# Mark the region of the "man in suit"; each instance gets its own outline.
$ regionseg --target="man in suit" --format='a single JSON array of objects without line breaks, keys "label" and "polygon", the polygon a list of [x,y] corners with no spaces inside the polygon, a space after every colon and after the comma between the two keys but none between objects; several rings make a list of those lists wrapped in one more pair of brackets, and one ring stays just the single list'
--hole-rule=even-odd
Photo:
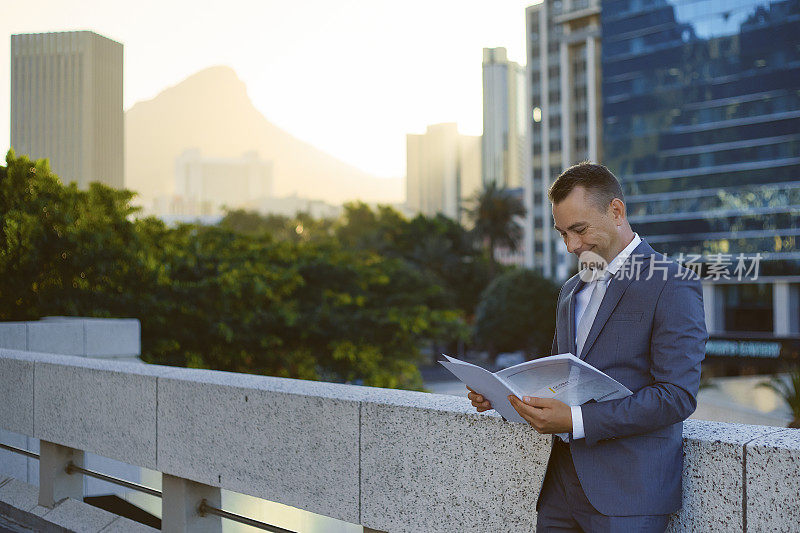
[{"label": "man in suit", "polygon": [[[682,423],[695,409],[707,336],[699,276],[660,255],[632,231],[627,219],[623,193],[615,176],[603,165],[580,163],[561,173],[549,191],[555,225],[571,254],[597,254],[608,264],[604,270],[579,272],[563,285],[558,299],[556,329],[552,354],[571,352],[626,386],[634,394],[622,399],[594,402],[571,407],[555,399],[510,397],[513,407],[540,433],[554,434],[552,452],[537,503],[537,531],[665,531],[669,515],[681,507]],[[479,412],[492,407],[480,394],[472,392],[468,395]]]}]

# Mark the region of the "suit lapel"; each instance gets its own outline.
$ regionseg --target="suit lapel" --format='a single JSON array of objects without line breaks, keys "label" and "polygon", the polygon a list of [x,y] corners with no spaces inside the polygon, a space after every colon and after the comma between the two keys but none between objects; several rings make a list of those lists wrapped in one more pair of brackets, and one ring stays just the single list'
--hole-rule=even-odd
[{"label": "suit lapel", "polygon": [[[616,307],[623,294],[636,276],[631,274],[629,269],[625,276],[620,277],[616,276],[611,279],[596,316],[583,347],[582,353],[578,357],[585,360],[586,355],[599,335],[602,329]],[[631,262],[631,257],[637,256],[640,257],[645,254],[641,264],[641,271],[642,275],[646,272],[650,259],[650,254],[646,254],[648,250],[652,252],[652,248],[643,241],[634,250],[625,263]],[[620,270],[616,273],[620,274]]]},{"label": "suit lapel", "polygon": [[575,323],[575,295],[581,290],[585,284],[579,277],[577,282],[570,292],[567,297],[567,322],[566,326],[567,336],[567,344],[569,353],[576,354]]},{"label": "suit lapel", "polygon": [[583,350],[579,358],[583,360],[594,342],[630,283],[632,282],[632,277],[628,277],[621,279],[615,277],[610,280],[608,287],[583,347]]}]

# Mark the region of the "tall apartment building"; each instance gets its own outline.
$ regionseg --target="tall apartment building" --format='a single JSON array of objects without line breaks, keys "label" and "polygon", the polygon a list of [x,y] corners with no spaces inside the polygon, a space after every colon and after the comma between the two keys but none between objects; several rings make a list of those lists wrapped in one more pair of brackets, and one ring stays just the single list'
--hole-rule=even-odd
[{"label": "tall apartment building", "polygon": [[583,160],[601,160],[601,140],[600,43],[601,39],[600,0],[544,0],[526,9],[527,59],[529,145],[531,176],[523,181],[526,203],[529,207],[524,244],[525,265],[537,269],[546,277],[565,280],[575,263],[574,257],[567,253],[558,233],[554,230],[547,190],[563,169]]},{"label": "tall apartment building", "polygon": [[175,192],[174,211],[183,211],[169,214],[212,215],[221,213],[223,207],[234,208],[249,207],[272,197],[273,179],[272,162],[261,159],[256,152],[248,152],[237,158],[215,158],[202,156],[200,149],[185,150],[175,161]]},{"label": "tall apartment building", "polygon": [[771,333],[800,340],[800,190],[800,0],[742,0],[718,2],[691,0],[610,0],[603,2],[603,160],[622,181],[631,223],[656,249],[675,258],[690,254],[732,261],[740,254],[761,254],[759,282],[746,283],[721,277],[703,285],[710,331]]},{"label": "tall apartment building", "polygon": [[517,63],[508,60],[506,48],[483,48],[482,77],[483,91],[482,179],[484,184],[493,183],[508,188],[521,188],[527,168],[527,155],[528,155],[526,118],[528,114],[526,104],[527,96],[525,88],[525,69]]},{"label": "tall apartment building", "polygon": [[407,134],[407,159],[406,204],[411,211],[430,216],[440,213],[454,219],[463,220],[465,203],[481,186],[481,136],[468,136],[459,134],[455,123],[446,123],[427,126],[426,134]]},{"label": "tall apartment building", "polygon": [[28,155],[33,159],[48,158],[51,168],[64,183],[75,182],[84,190],[93,180],[118,188],[123,188],[123,45],[90,31],[11,35],[11,146],[18,155]]}]

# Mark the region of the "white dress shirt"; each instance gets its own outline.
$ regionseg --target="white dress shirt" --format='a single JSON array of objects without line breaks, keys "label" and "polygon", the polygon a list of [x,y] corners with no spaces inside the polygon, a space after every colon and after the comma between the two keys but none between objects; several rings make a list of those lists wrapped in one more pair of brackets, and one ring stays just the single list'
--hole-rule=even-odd
[{"label": "white dress shirt", "polygon": [[[594,286],[600,281],[596,280],[585,284],[583,288],[575,295],[575,303],[574,326],[573,331],[577,332],[577,327],[590,299]],[[635,248],[641,243],[641,239],[635,232],[633,239],[609,264],[606,270],[614,276],[632,253]],[[572,439],[580,439],[585,437],[582,413],[580,406],[571,406],[571,412],[572,424],[573,428],[572,435]],[[610,279],[605,283],[610,283]],[[581,354],[574,354],[578,356]]]}]

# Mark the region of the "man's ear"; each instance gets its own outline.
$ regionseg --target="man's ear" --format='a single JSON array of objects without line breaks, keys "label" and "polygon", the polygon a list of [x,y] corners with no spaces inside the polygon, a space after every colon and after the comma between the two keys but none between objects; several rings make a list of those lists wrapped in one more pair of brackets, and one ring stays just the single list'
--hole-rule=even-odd
[{"label": "man's ear", "polygon": [[623,201],[619,198],[615,198],[611,201],[610,206],[611,214],[615,221],[618,226],[622,225],[625,220],[626,216],[626,207]]}]

